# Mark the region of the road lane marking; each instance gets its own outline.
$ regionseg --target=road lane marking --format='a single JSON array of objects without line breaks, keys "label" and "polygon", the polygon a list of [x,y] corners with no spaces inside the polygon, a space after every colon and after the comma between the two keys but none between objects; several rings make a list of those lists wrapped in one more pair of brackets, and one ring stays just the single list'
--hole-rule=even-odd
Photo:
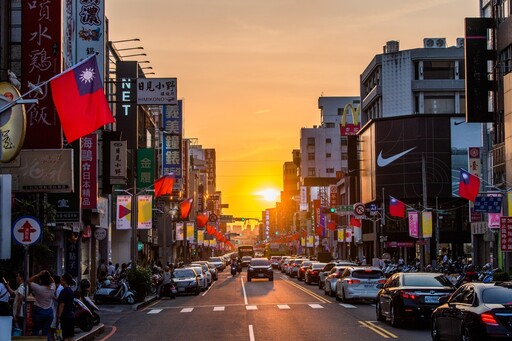
[{"label": "road lane marking", "polygon": [[308,304],[311,308],[316,309],[323,309],[324,307],[322,305],[318,304]]},{"label": "road lane marking", "polygon": [[253,326],[254,325],[249,325],[249,333],[250,341],[255,341]]},{"label": "road lane marking", "polygon": [[290,306],[288,305],[277,305],[279,309],[283,310],[290,309]]},{"label": "road lane marking", "polygon": [[330,303],[332,302],[315,293],[308,289],[304,288],[301,286],[289,280],[286,280],[285,283],[289,283],[289,284],[294,286],[299,289],[323,303]]},{"label": "road lane marking", "polygon": [[193,311],[195,309],[193,308],[184,308],[179,312],[184,313],[189,313]]},{"label": "road lane marking", "polygon": [[150,310],[147,314],[157,314],[161,312],[163,310],[161,309],[154,309]]},{"label": "road lane marking", "polygon": [[214,307],[213,310],[214,311],[224,311],[225,309],[225,307],[223,306],[216,306],[218,307]]},{"label": "road lane marking", "polygon": [[376,325],[371,321],[358,321],[360,324],[369,329],[380,335],[384,338],[398,338],[398,336],[392,333],[381,327]]},{"label": "road lane marking", "polygon": [[346,304],[340,303],[339,305],[345,308],[356,308],[356,306],[350,304]]},{"label": "road lane marking", "polygon": [[241,277],[240,276],[242,287],[244,298],[244,302],[246,306],[248,303],[247,296],[244,284],[243,278]]},{"label": "road lane marking", "polygon": [[246,305],[246,310],[258,310],[257,306],[253,305]]},{"label": "road lane marking", "polygon": [[202,295],[203,298],[207,293],[208,293],[211,288],[215,283],[214,281],[210,286]]}]

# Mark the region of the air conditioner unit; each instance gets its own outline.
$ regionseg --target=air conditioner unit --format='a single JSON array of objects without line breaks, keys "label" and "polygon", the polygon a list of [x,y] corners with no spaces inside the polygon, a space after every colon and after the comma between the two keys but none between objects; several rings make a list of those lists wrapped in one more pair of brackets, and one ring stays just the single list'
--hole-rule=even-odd
[{"label": "air conditioner unit", "polygon": [[456,46],[459,48],[463,48],[464,46],[464,38],[457,38],[456,41]]},{"label": "air conditioner unit", "polygon": [[444,38],[424,38],[424,48],[445,48],[446,46],[446,39]]}]

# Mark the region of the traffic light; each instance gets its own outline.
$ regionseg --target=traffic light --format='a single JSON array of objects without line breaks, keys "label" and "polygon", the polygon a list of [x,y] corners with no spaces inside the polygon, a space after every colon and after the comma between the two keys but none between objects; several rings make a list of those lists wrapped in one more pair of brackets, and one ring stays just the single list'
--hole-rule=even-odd
[{"label": "traffic light", "polygon": [[335,213],[336,211],[337,210],[333,207],[330,208],[330,213]]},{"label": "traffic light", "polygon": [[245,221],[245,217],[244,219],[242,216],[241,221]]}]

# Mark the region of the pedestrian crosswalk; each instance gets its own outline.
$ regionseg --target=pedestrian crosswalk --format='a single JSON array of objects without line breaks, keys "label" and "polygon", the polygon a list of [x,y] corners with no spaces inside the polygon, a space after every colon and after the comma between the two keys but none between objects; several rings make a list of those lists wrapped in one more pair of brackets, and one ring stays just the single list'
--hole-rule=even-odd
[{"label": "pedestrian crosswalk", "polygon": [[312,304],[298,304],[290,305],[286,304],[270,305],[265,305],[261,306],[255,305],[244,305],[222,306],[195,307],[173,308],[158,308],[148,310],[146,314],[158,314],[164,310],[168,310],[170,309],[175,310],[179,310],[180,313],[191,313],[198,309],[210,309],[215,312],[223,312],[227,310],[240,309],[241,307],[247,311],[256,311],[262,308],[268,309],[268,307],[272,307],[276,308],[280,310],[288,310],[300,308],[305,306],[312,309],[323,309],[324,305],[311,303]]}]

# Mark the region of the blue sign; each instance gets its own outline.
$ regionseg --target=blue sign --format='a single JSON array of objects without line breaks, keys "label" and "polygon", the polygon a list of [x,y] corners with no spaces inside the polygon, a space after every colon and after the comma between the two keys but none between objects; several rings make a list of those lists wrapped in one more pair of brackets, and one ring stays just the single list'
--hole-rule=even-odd
[{"label": "blue sign", "polygon": [[178,105],[167,105],[163,106],[162,125],[163,130],[162,157],[162,175],[172,173],[175,175],[175,183],[174,188],[181,188],[183,184],[183,166],[182,161],[183,157],[182,148],[182,142],[183,126],[182,101],[178,100]]},{"label": "blue sign", "polygon": [[496,213],[500,213],[502,209],[502,199],[504,199],[500,196],[493,197],[489,196],[477,196],[474,205],[474,211],[477,212]]},{"label": "blue sign", "polygon": [[377,211],[377,205],[375,204],[370,204],[370,211],[374,212]]}]

